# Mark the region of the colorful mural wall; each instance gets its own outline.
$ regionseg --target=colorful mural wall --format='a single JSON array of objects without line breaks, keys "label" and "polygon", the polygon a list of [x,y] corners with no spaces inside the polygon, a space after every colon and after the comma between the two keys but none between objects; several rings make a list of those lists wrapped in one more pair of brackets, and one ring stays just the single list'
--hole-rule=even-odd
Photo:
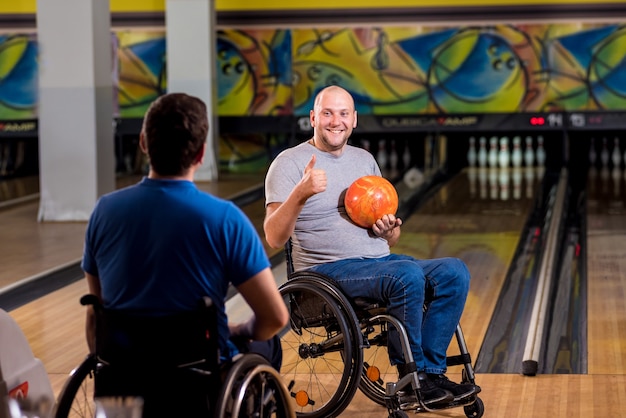
[{"label": "colorful mural wall", "polygon": [[[456,27],[402,26],[353,28],[239,29],[220,30],[217,35],[218,115],[225,116],[308,114],[314,96],[319,89],[329,84],[340,84],[354,93],[360,114],[408,114],[610,110],[626,110],[626,24],[560,23]],[[164,31],[133,31],[114,32],[114,45],[117,50],[114,78],[118,94],[119,115],[124,118],[140,117],[153,99],[167,90],[165,69],[166,51]],[[0,120],[37,118],[37,44],[34,34],[0,35]]]},{"label": "colorful mural wall", "polygon": [[[216,37],[217,111],[219,116],[307,116],[317,91],[330,84],[339,84],[352,92],[360,115],[450,114],[477,113],[626,110],[626,24],[585,23],[509,24],[483,26],[400,26],[273,29],[259,28],[232,28],[219,30]],[[167,91],[165,30],[142,30],[113,31],[114,64],[113,77],[117,95],[116,116],[123,118],[141,118],[151,101]],[[37,119],[37,43],[35,34],[0,35],[0,121]],[[228,169],[263,170],[274,149],[286,140],[278,134],[236,135],[221,132],[220,161]]]}]

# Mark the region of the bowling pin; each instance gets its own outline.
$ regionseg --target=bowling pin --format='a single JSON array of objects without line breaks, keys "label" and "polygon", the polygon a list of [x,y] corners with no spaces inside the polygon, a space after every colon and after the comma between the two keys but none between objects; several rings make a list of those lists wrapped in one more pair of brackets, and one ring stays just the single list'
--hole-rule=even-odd
[{"label": "bowling pin", "polygon": [[498,161],[500,168],[508,168],[509,166],[510,158],[508,144],[508,137],[502,137],[500,140],[500,149],[498,155]]},{"label": "bowling pin", "polygon": [[365,139],[364,138],[361,142],[362,148],[369,152],[370,150],[370,141]]},{"label": "bowling pin", "polygon": [[531,136],[527,136],[525,139],[525,144],[526,146],[524,154],[524,162],[527,167],[532,167],[534,164],[534,156],[533,141]]},{"label": "bowling pin", "polygon": [[482,199],[486,199],[487,197],[487,179],[488,177],[487,172],[487,168],[485,167],[480,167],[478,173],[478,177],[480,193],[480,198]]},{"label": "bowling pin", "polygon": [[602,137],[602,147],[600,155],[600,158],[602,166],[604,167],[608,165],[609,157],[609,155],[607,141],[606,137]]},{"label": "bowling pin", "polygon": [[469,147],[467,155],[467,159],[469,167],[474,167],[476,164],[477,158],[477,154],[475,146],[475,139],[472,135],[469,139]]},{"label": "bowling pin", "polygon": [[521,197],[522,170],[521,167],[514,167],[513,170],[512,174],[513,194],[513,198],[518,201]]},{"label": "bowling pin", "polygon": [[[487,165],[487,157],[486,142],[486,138],[484,137],[480,137],[479,142],[478,158],[478,163],[480,167],[486,167]],[[626,158],[626,152],[625,154],[625,160]]]},{"label": "bowling pin", "polygon": [[387,166],[387,161],[386,145],[386,141],[384,140],[379,140],[378,145],[378,149],[376,157],[376,161],[377,161],[381,170],[385,170]]},{"label": "bowling pin", "polygon": [[509,184],[510,180],[509,176],[510,176],[508,168],[503,168],[499,170],[499,177],[500,195],[500,199],[504,201],[508,200],[509,196]]},{"label": "bowling pin", "polygon": [[488,155],[488,162],[490,167],[497,167],[498,161],[498,138],[494,136],[490,138],[490,147]]},{"label": "bowling pin", "polygon": [[498,169],[495,167],[490,167],[489,170],[489,181],[490,197],[493,201],[498,199],[499,186],[498,181]]},{"label": "bowling pin", "polygon": [[540,134],[537,138],[537,143],[536,158],[538,166],[543,167],[545,163],[546,156],[543,144],[544,142],[543,138]]},{"label": "bowling pin", "polygon": [[411,157],[409,145],[409,141],[407,140],[406,139],[402,157],[402,158],[404,166],[404,170],[408,168],[411,162]]},{"label": "bowling pin", "polygon": [[614,140],[614,146],[612,154],[612,160],[614,169],[615,167],[619,168],[621,165],[621,153],[619,147],[619,138],[615,137]]},{"label": "bowling pin", "polygon": [[511,155],[511,162],[514,168],[515,167],[520,167],[522,163],[521,137],[519,136],[515,136],[512,141],[513,143],[513,149]]}]

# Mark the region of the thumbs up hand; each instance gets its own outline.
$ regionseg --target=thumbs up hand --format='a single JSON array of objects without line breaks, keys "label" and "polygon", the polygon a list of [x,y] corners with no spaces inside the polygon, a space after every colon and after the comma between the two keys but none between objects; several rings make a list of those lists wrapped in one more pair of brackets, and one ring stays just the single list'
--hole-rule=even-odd
[{"label": "thumbs up hand", "polygon": [[322,192],[326,190],[327,182],[326,174],[324,170],[318,169],[315,168],[316,156],[312,154],[312,157],[304,169],[304,174],[298,185],[302,193],[305,200],[314,195]]}]

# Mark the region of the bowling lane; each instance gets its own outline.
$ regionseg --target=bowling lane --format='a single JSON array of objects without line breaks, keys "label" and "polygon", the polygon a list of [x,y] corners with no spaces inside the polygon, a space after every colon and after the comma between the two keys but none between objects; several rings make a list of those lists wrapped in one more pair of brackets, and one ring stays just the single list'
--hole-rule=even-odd
[{"label": "bowling lane", "polygon": [[10,179],[4,179],[0,180],[0,208],[11,205],[18,201],[22,201],[30,199],[34,196],[36,197],[39,192],[39,176],[27,176],[25,177],[21,177]]},{"label": "bowling lane", "polygon": [[589,170],[587,185],[587,263],[588,309],[588,373],[593,374],[626,374],[626,246],[626,170],[621,169],[620,163],[612,168],[605,164],[598,170],[594,165]]},{"label": "bowling lane", "polygon": [[542,179],[542,169],[535,167],[528,167],[504,169],[468,167],[450,180],[431,198],[405,220],[401,238],[397,246],[393,248],[394,252],[407,253],[419,258],[428,258],[452,256],[465,260],[472,276],[469,295],[461,321],[470,353],[476,358],[483,340],[527,218],[534,207],[536,194]]}]

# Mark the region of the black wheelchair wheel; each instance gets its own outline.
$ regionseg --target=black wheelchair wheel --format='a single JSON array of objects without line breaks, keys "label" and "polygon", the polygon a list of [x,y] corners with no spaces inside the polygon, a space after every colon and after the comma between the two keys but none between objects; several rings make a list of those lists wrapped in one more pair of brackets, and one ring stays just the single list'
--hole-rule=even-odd
[{"label": "black wheelchair wheel", "polygon": [[464,406],[464,412],[468,418],[481,418],[484,413],[484,404],[480,397],[476,397],[476,400],[472,403],[468,405]]},{"label": "black wheelchair wheel", "polygon": [[52,417],[57,418],[82,418],[95,416],[94,387],[94,377],[98,363],[94,355],[89,355],[78,367],[71,372],[69,377],[61,391],[55,405]]},{"label": "black wheelchair wheel", "polygon": [[216,404],[216,417],[223,418],[291,418],[294,414],[289,394],[279,374],[264,357],[256,354],[244,354],[230,365],[223,382],[222,390]]},{"label": "black wheelchair wheel", "polygon": [[279,288],[290,314],[290,322],[280,335],[283,354],[281,373],[287,384],[297,417],[319,418],[339,415],[347,406],[352,399],[358,387],[362,364],[361,336],[353,311],[345,297],[314,275],[297,273]]}]

